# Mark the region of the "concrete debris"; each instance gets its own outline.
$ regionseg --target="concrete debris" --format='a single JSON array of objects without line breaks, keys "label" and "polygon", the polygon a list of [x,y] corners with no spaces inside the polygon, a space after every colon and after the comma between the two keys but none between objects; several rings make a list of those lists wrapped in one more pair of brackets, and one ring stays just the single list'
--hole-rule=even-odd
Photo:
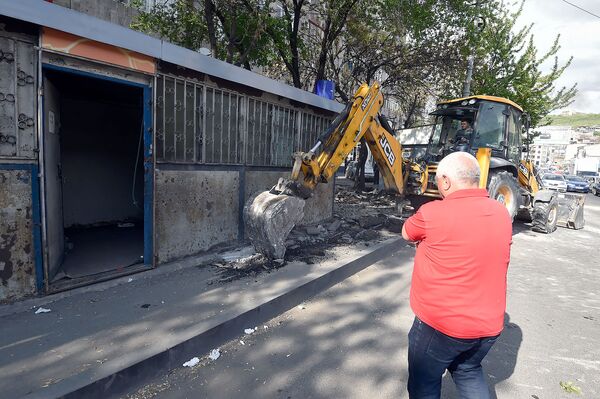
[{"label": "concrete debris", "polygon": [[285,195],[277,195],[267,192],[263,192],[254,197],[249,199],[244,208],[244,219],[248,236],[256,250],[271,259],[283,259],[286,251],[285,242],[292,228],[303,218],[305,201],[299,198]]},{"label": "concrete debris", "polygon": [[190,368],[195,366],[199,364],[200,360],[198,357],[194,357],[188,361],[184,363],[183,362],[183,367],[190,367]]},{"label": "concrete debris", "polygon": [[297,306],[299,307],[298,308],[302,310],[306,309],[306,305],[302,304],[301,304]]},{"label": "concrete debris", "polygon": [[308,235],[319,235],[324,234],[327,230],[323,228],[322,224],[317,226],[308,226],[305,228]]},{"label": "concrete debris", "polygon": [[358,219],[358,222],[361,228],[367,229],[384,224],[387,218],[383,215],[378,215],[376,216],[364,216]]},{"label": "concrete debris", "polygon": [[327,226],[327,230],[332,233],[337,231],[341,226],[342,224],[341,220],[337,219],[335,220]]},{"label": "concrete debris", "polygon": [[339,240],[342,243],[349,244],[353,242],[353,240],[352,236],[348,234],[343,234]]},{"label": "concrete debris", "polygon": [[241,259],[250,257],[256,254],[256,252],[252,246],[247,246],[242,248],[230,251],[223,252],[219,256],[223,261],[229,262],[236,261]]},{"label": "concrete debris", "polygon": [[397,233],[401,233],[403,224],[405,220],[401,218],[393,215],[389,215],[387,218],[385,225],[386,229],[392,232]]},{"label": "concrete debris", "polygon": [[364,230],[358,233],[355,237],[356,240],[368,241],[376,239],[379,237],[379,233],[377,231],[368,229],[370,230]]},{"label": "concrete debris", "polygon": [[216,360],[220,357],[221,353],[220,353],[219,349],[213,349],[210,353],[208,357],[211,360]]},{"label": "concrete debris", "polygon": [[35,312],[35,314],[38,314],[51,312],[51,309],[43,308],[44,307],[39,307]]}]

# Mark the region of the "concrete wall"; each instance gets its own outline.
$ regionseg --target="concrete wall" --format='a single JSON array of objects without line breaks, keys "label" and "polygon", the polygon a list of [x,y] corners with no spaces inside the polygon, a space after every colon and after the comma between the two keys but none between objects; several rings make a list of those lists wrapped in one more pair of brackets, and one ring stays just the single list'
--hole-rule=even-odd
[{"label": "concrete wall", "polygon": [[160,170],[163,165],[159,165],[156,175],[155,201],[156,205],[155,226],[157,263],[162,263],[205,251],[218,244],[237,240],[239,229],[239,196],[240,182],[238,171],[168,170]]},{"label": "concrete wall", "polygon": [[[155,222],[156,246],[155,250],[158,264],[206,251],[219,244],[234,243],[239,239],[241,215],[244,204],[253,193],[270,189],[281,176],[289,176],[290,171],[280,170],[271,171],[259,170],[249,170],[233,166],[228,170],[171,170],[186,167],[163,164],[159,164],[156,173],[156,184],[155,195],[156,211]],[[302,224],[314,224],[331,217],[333,212],[333,184],[323,184],[318,186],[314,197],[308,200]],[[239,204],[240,190],[243,190],[243,203]],[[243,188],[240,184],[242,173],[244,182]]]},{"label": "concrete wall", "polygon": [[35,289],[33,230],[33,221],[31,172],[26,170],[4,170],[0,165],[0,302],[33,293]]},{"label": "concrete wall", "polygon": [[[333,216],[333,202],[334,188],[332,183],[318,185],[313,196],[307,202],[304,210],[305,214],[301,224],[314,224],[329,218]],[[252,194],[272,188],[277,182],[280,177],[289,177],[291,171],[269,171],[247,170],[245,180],[245,202]]]},{"label": "concrete wall", "polygon": [[97,18],[127,27],[129,27],[134,17],[138,14],[137,10],[128,6],[122,2],[111,0],[54,0],[53,3]]}]

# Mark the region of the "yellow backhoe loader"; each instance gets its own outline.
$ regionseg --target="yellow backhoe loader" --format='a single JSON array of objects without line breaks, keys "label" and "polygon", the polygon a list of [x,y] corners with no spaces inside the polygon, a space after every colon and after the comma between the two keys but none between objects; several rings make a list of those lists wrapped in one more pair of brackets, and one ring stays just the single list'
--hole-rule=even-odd
[{"label": "yellow backhoe loader", "polygon": [[308,152],[293,153],[294,162],[290,178],[280,179],[275,187],[250,199],[243,210],[248,235],[256,249],[271,258],[283,258],[285,251],[285,238],[302,217],[304,204],[319,183],[331,181],[344,160],[357,144],[364,138],[380,171],[386,190],[400,195],[409,194],[415,197],[440,198],[435,181],[435,171],[439,160],[452,151],[468,151],[476,156],[481,168],[480,187],[487,187],[491,197],[505,204],[511,216],[531,217],[534,230],[551,233],[561,217],[573,228],[583,228],[583,200],[570,200],[565,206],[559,207],[558,193],[541,189],[533,165],[529,160],[521,161],[522,146],[521,135],[524,120],[527,131],[527,119],[520,106],[504,98],[485,96],[476,96],[440,103],[432,114],[437,119],[425,155],[413,161],[402,158],[402,149],[386,119],[380,112],[384,102],[379,82],[369,86],[363,83],[352,99]]},{"label": "yellow backhoe loader", "polygon": [[[487,189],[491,197],[503,203],[506,207],[511,217],[531,221],[533,230],[544,233],[552,233],[557,225],[578,229],[584,226],[583,211],[584,195],[560,193],[543,188],[535,167],[529,156],[529,117],[519,105],[507,99],[493,96],[472,96],[439,103],[435,111],[430,114],[436,118],[425,153],[405,163],[410,170],[405,192],[409,196],[416,197],[440,198],[435,181],[435,174],[438,162],[447,154],[456,151],[466,151],[475,155],[481,168],[480,187]],[[524,147],[521,139],[524,132],[528,136]],[[521,158],[525,152],[525,159]]]}]

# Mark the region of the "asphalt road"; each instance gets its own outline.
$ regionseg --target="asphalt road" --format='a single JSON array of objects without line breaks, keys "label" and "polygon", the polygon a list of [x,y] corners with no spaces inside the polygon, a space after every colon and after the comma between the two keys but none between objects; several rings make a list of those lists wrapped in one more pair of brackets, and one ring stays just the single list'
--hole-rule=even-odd
[{"label": "asphalt road", "polygon": [[[240,337],[220,348],[220,358],[211,361],[201,354],[201,363],[193,368],[179,368],[131,394],[127,398],[406,398],[407,365],[406,360],[407,333],[413,318],[408,302],[413,249],[409,249],[375,264],[298,307],[263,325],[249,336],[240,331]],[[508,279],[508,301],[505,331],[485,360],[484,365],[493,398],[600,398],[600,198],[587,195],[586,228],[579,231],[560,229],[548,236],[530,232],[527,225],[516,223]],[[451,379],[445,375],[442,398],[457,398]],[[561,382],[580,388],[582,395],[566,392]]]}]

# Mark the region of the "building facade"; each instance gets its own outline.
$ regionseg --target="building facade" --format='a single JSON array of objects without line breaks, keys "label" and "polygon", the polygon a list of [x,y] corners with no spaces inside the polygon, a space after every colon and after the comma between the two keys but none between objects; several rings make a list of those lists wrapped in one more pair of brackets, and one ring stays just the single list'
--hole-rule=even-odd
[{"label": "building facade", "polygon": [[[251,72],[100,19],[58,5],[36,0],[0,3],[0,74],[0,123],[0,301],[11,301],[27,295],[49,293],[144,270],[245,240],[243,206],[253,193],[270,188],[281,177],[290,173],[292,152],[310,147],[342,107],[336,103]],[[321,185],[307,206],[304,223],[311,223],[331,217],[333,206],[333,182]]]}]

